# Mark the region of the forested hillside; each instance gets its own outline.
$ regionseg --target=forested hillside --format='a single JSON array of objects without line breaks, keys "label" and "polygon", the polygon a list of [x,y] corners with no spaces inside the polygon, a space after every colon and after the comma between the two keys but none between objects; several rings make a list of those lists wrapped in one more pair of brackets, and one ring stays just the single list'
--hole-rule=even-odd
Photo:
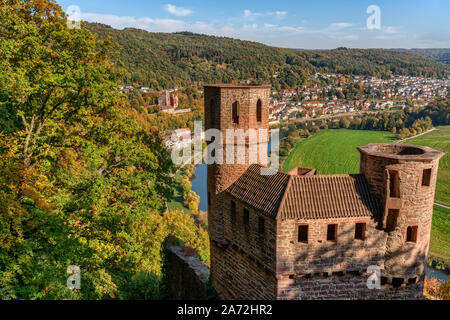
[{"label": "forested hillside", "polygon": [[194,83],[225,82],[250,79],[258,83],[264,82],[273,84],[274,88],[294,87],[305,82],[312,72],[338,72],[348,74],[372,75],[382,77],[392,73],[397,74],[417,76],[442,76],[450,74],[450,67],[429,59],[405,53],[382,50],[366,50],[341,48],[327,51],[307,51],[276,48],[253,42],[194,34],[186,32],[173,34],[155,33],[134,29],[116,30],[106,25],[89,23],[85,26],[102,38],[110,36],[121,45],[121,58],[128,72],[125,82],[148,86],[157,89]]},{"label": "forested hillside", "polygon": [[418,55],[422,57],[430,58],[437,61],[448,64],[450,65],[450,48],[429,48],[425,49],[396,49],[396,51],[409,53],[412,54]]}]

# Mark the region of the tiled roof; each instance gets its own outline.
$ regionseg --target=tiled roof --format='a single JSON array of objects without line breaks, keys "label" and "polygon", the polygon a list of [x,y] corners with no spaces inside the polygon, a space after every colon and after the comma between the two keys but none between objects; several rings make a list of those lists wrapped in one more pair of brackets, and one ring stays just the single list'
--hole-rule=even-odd
[{"label": "tiled roof", "polygon": [[261,175],[261,167],[257,165],[252,165],[234,184],[227,189],[228,193],[238,200],[243,202],[257,210],[274,218],[278,216],[282,219],[317,219],[378,216],[381,212],[381,204],[379,200],[370,190],[370,186],[363,175],[328,175],[306,176],[291,176],[279,172],[274,175]]},{"label": "tiled roof", "polygon": [[322,175],[317,176],[293,177],[289,186],[279,214],[280,219],[319,219],[334,218],[361,217],[379,215],[381,206],[377,197],[372,193],[364,175]]},{"label": "tiled roof", "polygon": [[238,200],[248,204],[255,209],[272,217],[276,217],[281,201],[289,181],[289,176],[283,173],[277,173],[273,175],[261,175],[261,166],[257,165],[252,165],[237,181],[226,190],[228,193]]}]

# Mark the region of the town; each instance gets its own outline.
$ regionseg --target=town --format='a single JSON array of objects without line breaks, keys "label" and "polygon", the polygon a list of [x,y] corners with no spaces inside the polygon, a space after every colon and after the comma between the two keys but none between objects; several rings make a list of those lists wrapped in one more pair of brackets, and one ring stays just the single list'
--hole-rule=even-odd
[{"label": "town", "polygon": [[413,106],[424,106],[436,97],[443,97],[447,95],[450,79],[437,79],[402,76],[393,76],[388,79],[380,79],[373,77],[351,76],[345,76],[337,74],[321,74],[317,73],[310,79],[314,86],[303,86],[297,89],[287,89],[280,91],[272,91],[272,105],[269,119],[271,125],[290,119],[307,119],[339,114],[345,115],[352,114],[358,111],[366,112],[371,111],[381,111],[393,108],[400,109],[404,108],[408,105]]},{"label": "town", "polygon": [[[334,119],[346,116],[355,116],[392,110],[400,110],[406,107],[423,107],[437,97],[447,97],[450,82],[450,78],[440,79],[405,76],[392,76],[386,79],[353,75],[353,76],[338,74],[323,74],[317,73],[308,79],[308,84],[294,89],[271,90],[271,102],[269,110],[269,124],[273,127],[282,127],[284,122],[291,121],[301,121]],[[182,91],[184,87],[176,87],[163,90],[157,100],[158,104],[151,107],[157,107],[160,111],[174,116],[191,112],[190,108],[179,109],[177,93]],[[165,145],[169,148],[183,148],[192,143],[193,135],[190,128],[174,128],[174,133],[165,137]],[[153,91],[148,87],[141,87],[137,89],[130,85],[123,85],[121,89],[123,93],[128,94],[135,91],[145,95]],[[252,81],[241,81],[242,85]]]}]

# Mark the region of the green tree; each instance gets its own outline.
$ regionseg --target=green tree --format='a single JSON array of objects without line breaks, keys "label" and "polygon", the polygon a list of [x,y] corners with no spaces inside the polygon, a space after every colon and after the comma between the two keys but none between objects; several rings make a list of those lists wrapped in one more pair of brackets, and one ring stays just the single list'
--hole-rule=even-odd
[{"label": "green tree", "polygon": [[[157,130],[149,128],[128,105],[118,89],[121,79],[120,64],[116,61],[117,49],[109,40],[98,41],[87,29],[67,30],[65,14],[53,1],[37,0],[28,1],[10,0],[1,2],[0,11],[0,108],[8,112],[0,115],[0,123],[8,125],[0,130],[0,211],[0,286],[8,297],[22,299],[95,299],[120,297],[125,285],[141,274],[161,275],[161,248],[170,230],[162,217],[166,202],[173,194],[173,165]],[[66,287],[68,265],[79,265],[82,273],[82,291],[72,291]]]}]

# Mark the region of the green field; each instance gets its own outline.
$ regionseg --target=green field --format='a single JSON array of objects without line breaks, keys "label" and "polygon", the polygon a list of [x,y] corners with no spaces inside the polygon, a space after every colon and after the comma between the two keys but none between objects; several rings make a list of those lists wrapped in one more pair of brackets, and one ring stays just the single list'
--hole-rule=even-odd
[{"label": "green field", "polygon": [[388,132],[372,131],[348,130],[342,129],[340,130],[330,130],[323,132],[304,140],[300,141],[297,145],[291,152],[285,162],[283,168],[285,173],[297,167],[309,168],[313,168],[317,169],[319,174],[336,174],[359,173],[360,167],[360,154],[356,148],[370,143],[393,142],[395,139],[395,135]]},{"label": "green field", "polygon": [[437,127],[437,130],[416,138],[409,139],[405,143],[409,144],[418,145],[428,146],[440,151],[446,152],[447,153],[440,161],[438,178],[436,192],[436,200],[441,203],[446,204],[450,206],[450,134],[450,126],[443,126],[441,127]]},{"label": "green field", "polygon": [[[382,142],[391,142],[395,139],[394,135],[386,132],[342,130],[329,130],[299,142],[286,160],[283,168],[285,172],[297,167],[316,168],[319,174],[359,173],[360,154],[355,148],[369,143]],[[430,260],[437,262],[442,266],[450,267],[450,210],[435,206],[430,247]],[[444,152],[450,152],[450,126],[445,126],[427,134],[407,141],[404,143],[429,146]],[[448,153],[440,162],[440,170],[438,178],[436,197],[437,201],[448,204],[450,203],[450,157]]]},{"label": "green field", "polygon": [[432,227],[430,247],[429,255],[431,260],[438,263],[438,267],[445,267],[450,268],[450,210],[442,207],[435,206],[433,218]]}]

